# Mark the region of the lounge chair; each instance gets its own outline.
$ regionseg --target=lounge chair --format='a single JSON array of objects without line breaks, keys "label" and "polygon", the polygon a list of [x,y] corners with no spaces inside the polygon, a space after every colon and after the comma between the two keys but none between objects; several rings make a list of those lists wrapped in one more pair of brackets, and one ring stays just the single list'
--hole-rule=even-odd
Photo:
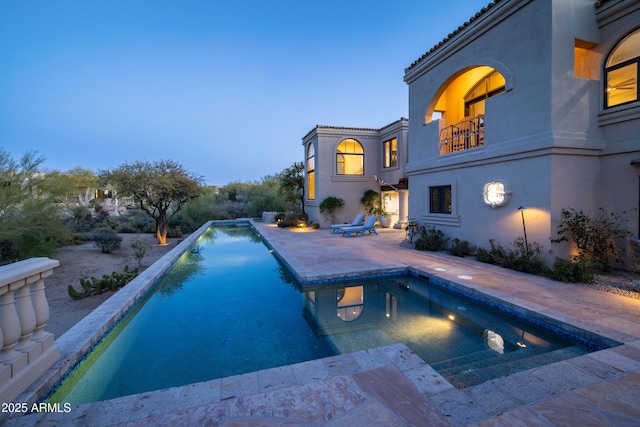
[{"label": "lounge chair", "polygon": [[352,222],[353,223],[347,224],[349,223],[341,224],[334,224],[330,226],[332,230],[332,233],[336,233],[340,231],[340,229],[344,227],[355,226],[359,226],[361,225],[364,218],[364,214],[358,214]]},{"label": "lounge chair", "polygon": [[364,224],[360,226],[352,226],[344,227],[339,230],[343,236],[351,237],[354,232],[356,236],[360,233],[364,236],[365,231],[369,231],[370,235],[372,233],[378,234],[374,227],[374,225],[377,219],[376,215],[372,215],[367,217]]}]

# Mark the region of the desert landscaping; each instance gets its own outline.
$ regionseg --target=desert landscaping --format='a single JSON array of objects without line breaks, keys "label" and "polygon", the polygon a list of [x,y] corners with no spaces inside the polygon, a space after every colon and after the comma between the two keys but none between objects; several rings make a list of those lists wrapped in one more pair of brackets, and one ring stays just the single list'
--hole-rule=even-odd
[{"label": "desert landscaping", "polygon": [[104,254],[90,241],[80,245],[61,248],[54,258],[60,262],[60,266],[54,269],[54,274],[45,280],[47,299],[49,303],[50,315],[46,330],[54,334],[57,339],[98,306],[115,293],[110,291],[99,295],[87,297],[79,300],[73,300],[69,295],[67,289],[69,284],[73,285],[76,289],[80,288],[80,279],[93,277],[100,278],[105,274],[109,275],[114,271],[121,272],[127,264],[131,270],[138,265],[131,243],[137,239],[142,239],[151,246],[142,259],[140,271],[148,267],[176,246],[184,238],[174,238],[168,239],[168,246],[159,246],[153,234],[123,233],[121,248],[111,253]]}]

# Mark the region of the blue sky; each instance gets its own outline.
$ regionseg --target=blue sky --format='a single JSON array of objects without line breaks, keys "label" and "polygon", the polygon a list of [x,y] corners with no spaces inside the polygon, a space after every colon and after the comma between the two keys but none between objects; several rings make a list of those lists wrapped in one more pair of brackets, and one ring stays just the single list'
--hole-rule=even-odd
[{"label": "blue sky", "polygon": [[212,184],[257,180],[280,171],[303,158],[301,138],[317,124],[379,128],[408,114],[408,90],[403,78],[405,68],[488,4],[489,0],[429,1],[278,1],[238,0],[230,1],[178,0],[30,1],[0,1],[0,145],[17,159],[30,150],[44,157],[43,169],[66,171],[78,166],[98,171],[138,160],[174,159]]}]

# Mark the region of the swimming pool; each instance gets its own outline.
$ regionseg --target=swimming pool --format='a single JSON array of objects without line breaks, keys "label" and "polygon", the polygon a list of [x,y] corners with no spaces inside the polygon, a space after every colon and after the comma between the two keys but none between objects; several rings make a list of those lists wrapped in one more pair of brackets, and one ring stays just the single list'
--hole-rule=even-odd
[{"label": "swimming pool", "polygon": [[209,228],[195,246],[186,253],[154,288],[102,341],[78,366],[50,398],[49,402],[67,402],[73,405],[250,372],[400,342],[404,343],[456,385],[462,387],[497,376],[585,353],[592,349],[520,321],[510,320],[501,315],[483,310],[470,300],[462,300],[415,277],[398,276],[300,287],[269,251],[254,228],[247,225]]}]

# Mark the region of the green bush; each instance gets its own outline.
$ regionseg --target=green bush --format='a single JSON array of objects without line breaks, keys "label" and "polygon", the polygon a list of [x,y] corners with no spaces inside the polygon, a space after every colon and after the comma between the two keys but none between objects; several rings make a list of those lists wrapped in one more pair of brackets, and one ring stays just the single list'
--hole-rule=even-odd
[{"label": "green bush", "polygon": [[620,218],[620,214],[613,213],[607,214],[601,207],[599,217],[595,218],[590,217],[588,213],[570,208],[562,210],[562,217],[557,232],[558,238],[550,241],[556,243],[567,241],[573,241],[578,248],[580,256],[592,261],[596,271],[606,272],[610,270],[612,261],[619,261],[619,250],[616,242],[625,240],[632,234],[622,225],[625,221]]},{"label": "green bush", "polygon": [[68,285],[68,293],[72,299],[76,300],[93,295],[98,295],[107,291],[113,291],[123,287],[138,275],[138,269],[129,270],[128,266],[125,266],[124,271],[120,273],[113,271],[110,276],[105,274],[100,280],[93,277],[89,279],[80,278],[81,291],[77,291],[72,284]]},{"label": "green bush", "polygon": [[369,215],[377,215],[379,210],[381,206],[380,193],[374,190],[369,189],[365,191],[361,199],[361,203],[365,208],[366,213]]},{"label": "green bush", "polygon": [[561,258],[556,258],[550,277],[555,280],[572,283],[593,283],[595,278],[594,275],[594,267],[592,262],[588,258],[581,256],[572,256],[569,261]]},{"label": "green bush", "polygon": [[435,228],[435,226],[426,226],[422,225],[420,229],[418,238],[415,243],[415,249],[426,251],[440,251],[446,249],[448,239],[442,231]]},{"label": "green bush", "polygon": [[308,215],[305,213],[293,211],[294,212],[288,212],[281,215],[279,214],[275,217],[278,218],[277,223],[278,227],[284,227],[282,228],[291,227],[296,227],[303,222],[306,225],[308,221]]},{"label": "green bush", "polygon": [[548,270],[541,255],[543,247],[535,241],[528,244],[522,237],[517,237],[512,244],[513,248],[504,248],[493,239],[490,239],[490,249],[478,248],[476,251],[476,259],[481,262],[498,265],[502,267],[533,274],[542,275],[548,274]]},{"label": "green bush", "polygon": [[126,214],[118,217],[118,223],[115,228],[116,232],[129,233],[155,233],[155,221],[143,212],[139,210],[129,210]]},{"label": "green bush", "polygon": [[92,239],[96,247],[101,250],[102,253],[111,253],[111,252],[119,249],[122,241],[122,237],[116,234],[112,233],[98,233],[94,234]]},{"label": "green bush", "polygon": [[137,237],[131,244],[131,246],[134,251],[134,257],[136,258],[139,268],[142,264],[142,259],[145,255],[150,248],[151,250],[151,244]]},{"label": "green bush", "polygon": [[462,257],[469,256],[475,254],[476,248],[467,241],[456,238],[453,239],[449,248],[449,251],[452,255]]},{"label": "green bush", "polygon": [[333,196],[329,196],[322,201],[319,206],[320,211],[326,219],[336,223],[336,220],[334,216],[336,211],[344,206],[345,202],[343,199]]}]

